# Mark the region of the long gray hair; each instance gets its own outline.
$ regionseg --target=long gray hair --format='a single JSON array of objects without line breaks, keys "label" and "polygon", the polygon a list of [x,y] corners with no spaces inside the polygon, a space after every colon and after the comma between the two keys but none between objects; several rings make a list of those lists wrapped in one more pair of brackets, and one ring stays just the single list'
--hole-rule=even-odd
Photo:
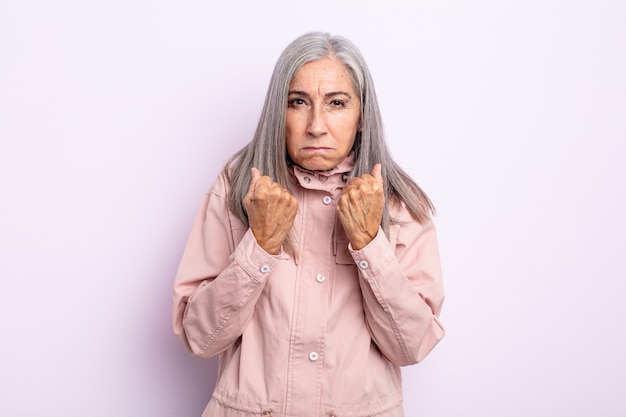
[{"label": "long gray hair", "polygon": [[382,227],[387,235],[394,220],[390,218],[388,207],[390,201],[402,202],[417,221],[424,223],[435,211],[430,200],[410,176],[395,163],[391,157],[386,144],[382,121],[372,79],[364,59],[355,45],[345,38],[320,32],[312,32],[298,38],[288,45],[279,58],[274,69],[258,125],[252,141],[231,157],[224,169],[230,184],[230,190],[228,198],[229,209],[248,225],[247,214],[242,202],[249,188],[252,167],[257,167],[263,175],[267,175],[289,191],[292,187],[288,170],[290,159],[286,150],[286,119],[289,86],[295,74],[304,64],[326,57],[334,57],[344,63],[349,70],[354,89],[360,96],[361,126],[354,143],[355,165],[349,177],[360,176],[371,171],[375,163],[381,163],[386,205],[383,216]]}]

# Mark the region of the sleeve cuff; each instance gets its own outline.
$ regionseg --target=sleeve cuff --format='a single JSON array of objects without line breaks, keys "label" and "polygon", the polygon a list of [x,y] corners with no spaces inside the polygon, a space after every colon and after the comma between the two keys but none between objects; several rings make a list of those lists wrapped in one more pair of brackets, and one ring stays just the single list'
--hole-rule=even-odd
[{"label": "sleeve cuff", "polygon": [[389,264],[394,261],[395,257],[394,252],[381,227],[379,229],[377,235],[368,245],[359,250],[353,250],[351,243],[347,246],[359,270],[366,276],[374,276],[379,274],[386,269]]},{"label": "sleeve cuff", "polygon": [[238,265],[249,275],[258,282],[263,282],[275,267],[278,261],[286,256],[281,248],[280,254],[272,255],[268,253],[259,246],[251,230],[249,228],[233,253],[233,258]]}]

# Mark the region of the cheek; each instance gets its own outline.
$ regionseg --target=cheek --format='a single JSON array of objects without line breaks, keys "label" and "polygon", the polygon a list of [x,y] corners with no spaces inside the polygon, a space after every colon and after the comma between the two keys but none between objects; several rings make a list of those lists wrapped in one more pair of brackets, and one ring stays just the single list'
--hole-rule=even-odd
[{"label": "cheek", "polygon": [[289,135],[289,132],[287,132],[286,143],[286,147],[287,153],[293,160],[294,158],[294,152],[296,148],[296,146],[294,146],[294,142],[293,138]]},{"label": "cheek", "polygon": [[346,122],[342,128],[342,142],[344,142],[347,147],[351,148],[355,140],[356,136],[358,132],[358,124],[351,120],[350,122]]},{"label": "cheek", "polygon": [[302,119],[299,115],[290,113],[288,111],[286,119],[286,133],[288,137],[297,137],[302,132],[303,128],[303,123]]},{"label": "cheek", "polygon": [[285,131],[287,147],[288,148],[290,147],[293,141],[294,135],[294,125],[293,118],[288,115],[286,119]]},{"label": "cheek", "polygon": [[350,139],[345,141],[344,146],[343,153],[347,155],[352,149],[354,145],[355,141],[355,136],[352,136]]},{"label": "cheek", "polygon": [[291,159],[295,161],[296,157],[297,144],[297,140],[294,135],[292,130],[287,126],[286,129],[286,149],[287,153]]}]

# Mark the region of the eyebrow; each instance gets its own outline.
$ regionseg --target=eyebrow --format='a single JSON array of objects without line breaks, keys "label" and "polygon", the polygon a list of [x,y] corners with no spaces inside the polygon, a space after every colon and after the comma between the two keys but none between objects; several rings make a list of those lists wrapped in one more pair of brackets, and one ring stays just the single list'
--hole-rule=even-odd
[{"label": "eyebrow", "polygon": [[[325,97],[334,97],[340,95],[344,95],[348,97],[350,99],[352,99],[352,97],[349,93],[341,91],[333,91],[335,92],[330,92],[325,94]],[[298,90],[290,90],[287,95],[299,95],[307,97],[311,97],[310,96],[307,92]]]}]

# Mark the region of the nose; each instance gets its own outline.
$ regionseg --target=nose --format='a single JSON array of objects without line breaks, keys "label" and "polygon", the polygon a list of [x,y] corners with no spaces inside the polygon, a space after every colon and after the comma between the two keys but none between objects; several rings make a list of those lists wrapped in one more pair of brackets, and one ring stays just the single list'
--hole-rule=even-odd
[{"label": "nose", "polygon": [[327,126],[325,117],[322,106],[313,106],[310,112],[309,117],[307,129],[307,133],[312,137],[317,138],[322,136],[327,133]]}]

